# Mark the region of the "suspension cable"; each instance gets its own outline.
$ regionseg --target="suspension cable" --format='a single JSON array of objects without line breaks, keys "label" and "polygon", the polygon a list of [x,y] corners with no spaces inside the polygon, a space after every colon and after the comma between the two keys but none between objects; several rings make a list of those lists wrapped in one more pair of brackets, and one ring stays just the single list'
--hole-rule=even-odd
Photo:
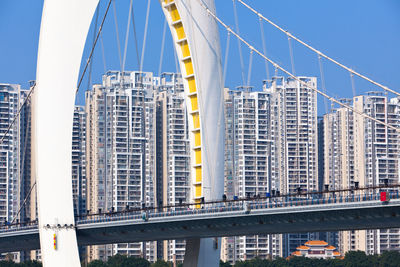
[{"label": "suspension cable", "polygon": [[139,67],[140,73],[142,70],[144,61],[144,57],[146,45],[147,36],[148,28],[149,15],[150,9],[151,0],[148,0],[146,15],[146,19],[145,23],[144,34],[142,48],[141,54],[140,69]]},{"label": "suspension cable", "polygon": [[229,55],[230,41],[230,35],[231,35],[229,31],[227,33],[227,37],[225,53],[224,63],[223,72],[223,86],[225,87],[226,76],[227,72],[227,67]]},{"label": "suspension cable", "polygon": [[166,27],[167,23],[166,19],[164,19],[163,32],[161,45],[160,58],[158,70],[158,76],[161,77],[161,72],[163,60],[164,52],[165,41],[166,31]]},{"label": "suspension cable", "polygon": [[83,71],[80,78],[77,86],[76,93],[78,93],[80,86],[83,80],[85,74],[93,56],[96,45],[98,41],[100,35],[102,31],[104,23],[110,7],[112,0],[109,0],[109,2],[104,15],[101,23],[96,37],[91,49],[90,53]]},{"label": "suspension cable", "polygon": [[29,191],[27,196],[25,198],[16,215],[14,216],[12,221],[11,223],[12,225],[20,213],[22,209],[25,205],[27,200],[30,196],[33,189],[36,185],[36,180],[32,186],[31,185],[30,191]]},{"label": "suspension cable", "polygon": [[107,71],[105,53],[104,44],[102,34],[100,35],[101,47],[102,54],[103,64],[103,68],[105,74]]},{"label": "suspension cable", "polygon": [[202,0],[197,0],[200,4],[206,11],[209,14],[219,23],[226,29],[234,35],[250,49],[251,49],[273,65],[276,68],[280,70],[300,83],[302,86],[318,93],[325,97],[331,101],[350,110],[359,115],[369,119],[375,122],[383,125],[395,131],[400,132],[400,128],[397,128],[385,122],[379,120],[363,112],[359,111],[352,107],[347,104],[343,103],[321,91],[314,87],[310,86],[299,78],[291,73],[281,66],[274,61],[267,57],[258,50],[251,45],[247,41],[234,31],[228,26],[218,17],[204,4]]},{"label": "suspension cable", "polygon": [[353,97],[357,96],[356,95],[356,91],[354,79],[354,74],[350,72],[349,71],[350,76],[352,89],[353,93]]},{"label": "suspension cable", "polygon": [[[238,39],[238,44],[239,56],[241,68],[242,84],[245,85],[245,79],[244,64],[242,52],[241,45],[241,43]],[[234,15],[236,31],[239,35],[240,34],[238,18],[236,5],[235,0],[232,0],[233,6]]]},{"label": "suspension cable", "polygon": [[129,32],[131,20],[131,11],[133,3],[133,0],[130,0],[130,4],[128,14],[127,25],[125,39],[124,50],[122,64],[121,72],[124,73],[126,60],[127,50],[128,43],[129,39]]},{"label": "suspension cable", "polygon": [[173,49],[174,54],[174,58],[176,73],[180,73],[179,64],[179,62],[177,54],[176,49]]},{"label": "suspension cable", "polygon": [[[99,14],[100,2],[97,6],[96,11],[96,16],[94,28],[93,32],[93,36],[92,47],[94,42],[94,41],[96,37],[96,31],[98,22]],[[88,81],[86,90],[89,90],[91,84],[92,78],[92,69],[93,61],[91,61],[90,64],[89,68]]]},{"label": "suspension cable", "polygon": [[116,11],[116,7],[115,0],[113,2],[114,24],[115,24],[115,26],[116,37],[118,52],[120,67],[121,70],[122,68],[122,56],[120,44],[119,31],[117,15]]},{"label": "suspension cable", "polygon": [[255,14],[260,18],[264,20],[291,38],[295,40],[301,44],[319,55],[323,57],[342,68],[345,69],[351,73],[381,88],[386,91],[390,92],[400,97],[400,93],[393,90],[386,86],[381,84],[362,74],[352,69],[337,61],[318,50],[313,47],[300,39],[293,35],[289,32],[273,22],[264,16],[242,0],[236,0],[238,1],[247,8]]},{"label": "suspension cable", "polygon": [[291,65],[293,75],[296,75],[295,68],[294,60],[293,51],[291,39],[288,35],[288,42],[289,50]]},{"label": "suspension cable", "polygon": [[[225,91],[225,84],[227,71],[228,65],[229,52],[230,44],[230,39],[231,35],[229,31],[228,30],[227,35],[224,63],[223,70],[223,74],[222,83],[224,88],[221,91],[221,99],[224,99]],[[219,145],[221,141],[220,138],[221,122],[222,116],[219,116],[217,124],[218,125],[217,134],[217,140],[216,144],[215,149],[218,149]],[[224,112],[224,101],[220,101],[219,107],[218,114],[220,114]]]},{"label": "suspension cable", "polygon": [[[323,69],[322,60],[321,56],[319,54],[318,57],[318,61],[319,65],[320,73],[322,88],[324,93],[327,93],[325,83],[325,78]],[[328,107],[328,103],[326,98],[324,98],[325,113],[328,113],[329,108]]]},{"label": "suspension cable", "polygon": [[134,33],[135,47],[136,52],[137,66],[139,69],[140,65],[140,60],[138,46],[137,36],[135,20],[134,11],[133,7],[131,10],[132,15],[131,13],[131,15],[133,28]]},{"label": "suspension cable", "polygon": [[[263,54],[266,55],[267,55],[267,51],[265,38],[265,34],[263,26],[263,22],[261,18],[259,18],[259,22],[261,35],[263,50]],[[270,76],[269,71],[268,61],[266,61],[264,60],[265,65],[266,77],[267,80],[270,80]]]},{"label": "suspension cable", "polygon": [[252,69],[253,54],[253,50],[250,50],[249,60],[248,73],[247,82],[247,86],[250,86],[251,75]]}]

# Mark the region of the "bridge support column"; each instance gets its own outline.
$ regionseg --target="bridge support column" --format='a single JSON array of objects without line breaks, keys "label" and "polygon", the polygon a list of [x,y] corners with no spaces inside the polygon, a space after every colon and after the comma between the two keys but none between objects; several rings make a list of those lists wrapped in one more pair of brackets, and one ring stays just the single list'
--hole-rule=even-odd
[{"label": "bridge support column", "polygon": [[32,147],[34,162],[32,166],[32,172],[37,182],[37,197],[40,243],[43,266],[48,267],[76,267],[80,265],[75,228],[72,192],[71,169],[73,115],[77,82],[82,55],[87,35],[98,0],[45,0],[42,15],[37,66],[36,86],[33,96]]},{"label": "bridge support column", "polygon": [[190,239],[186,240],[186,249],[184,262],[183,267],[218,267],[220,258],[220,244],[221,238],[197,238],[195,239]]},{"label": "bridge support column", "polygon": [[[217,23],[202,5],[204,5],[215,13],[215,5],[214,0],[203,0],[199,1],[191,0],[159,0],[161,4],[173,38],[182,74],[186,98],[189,129],[190,150],[191,162],[190,199],[199,204],[196,208],[200,208],[203,202],[222,198],[224,187],[224,153],[225,139],[223,96],[223,88],[220,43]],[[192,239],[187,241],[186,252],[184,266],[218,266],[220,255],[218,239],[208,238],[204,239]]]}]

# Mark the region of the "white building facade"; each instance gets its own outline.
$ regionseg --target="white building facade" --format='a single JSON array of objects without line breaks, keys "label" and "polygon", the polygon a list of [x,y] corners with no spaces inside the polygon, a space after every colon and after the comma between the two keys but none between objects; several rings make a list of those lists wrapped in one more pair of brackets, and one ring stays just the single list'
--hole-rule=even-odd
[{"label": "white building facade", "polygon": [[[190,195],[190,155],[188,133],[188,120],[182,78],[180,74],[170,73],[165,73],[155,78],[151,72],[127,72],[123,75],[119,72],[108,72],[103,78],[103,85],[95,85],[92,91],[87,92],[86,99],[86,115],[87,209],[93,212],[121,211],[127,208],[148,207],[157,207],[182,203],[189,201]],[[147,242],[99,246],[93,246],[88,249],[88,260],[99,259],[105,260],[110,256],[119,253],[131,256],[143,257],[153,262],[160,258],[170,261],[183,262],[185,250],[185,243],[183,239],[158,242]]]},{"label": "white building facade", "polygon": [[[348,188],[352,186],[374,186],[399,183],[399,138],[398,133],[389,128],[343,108],[339,108],[333,112],[324,116],[325,130],[324,138],[325,144],[325,172],[324,183],[334,185],[334,189]],[[369,254],[377,254],[387,250],[400,250],[400,229],[390,229],[388,230],[375,230],[345,231],[339,233],[339,248],[342,253],[352,250],[361,250]],[[370,92],[364,95],[354,97],[352,102],[354,109],[396,127],[400,127],[399,99],[388,99],[386,95],[378,92]]]},{"label": "white building facade", "polygon": [[74,212],[75,216],[85,215],[87,211],[86,206],[86,140],[86,115],[85,110],[83,106],[75,106],[74,113],[73,123],[72,142],[72,189],[74,205]]},{"label": "white building facade", "polygon": [[[317,79],[314,77],[300,77],[301,83],[293,78],[275,77],[271,81],[270,86],[266,86],[265,91],[269,94],[270,100],[270,117],[271,124],[270,128],[271,152],[271,190],[279,191],[284,194],[292,194],[298,192],[298,190],[310,192],[318,190],[318,144],[317,121],[317,94],[310,88],[317,88]],[[289,255],[300,245],[310,240],[318,239],[318,234],[312,233],[303,233],[301,234],[291,234],[283,235],[281,255],[285,257]]]},{"label": "white building facade", "polygon": [[[92,91],[88,91],[86,95],[86,110],[87,120],[86,127],[87,197],[87,209],[92,212],[100,212],[120,211],[130,208],[136,208],[144,206],[154,206],[153,188],[154,174],[154,162],[152,157],[154,146],[154,135],[153,112],[154,108],[153,95],[153,85],[158,81],[153,79],[152,73],[138,72],[108,72],[103,78],[103,85],[95,85]],[[88,249],[88,260],[101,259],[106,260],[108,256],[118,253],[143,257],[154,261],[153,248],[155,242],[140,243],[93,246]]]},{"label": "white building facade", "polygon": [[0,145],[0,219],[2,223],[14,221],[12,219],[19,219],[17,214],[20,201],[20,190],[19,186],[20,170],[20,140],[19,136],[20,130],[20,126],[19,119],[9,128],[18,112],[20,104],[20,85],[0,84],[0,125],[1,135],[3,139]]},{"label": "white building facade", "polygon": [[[156,99],[156,140],[157,144],[156,153],[156,182],[157,180],[156,190],[157,202],[158,206],[173,205],[190,202],[190,153],[188,123],[183,84],[181,75],[172,73],[164,73],[160,78],[160,85],[157,90]],[[158,257],[171,262],[183,262],[185,251],[185,240],[170,240],[164,241],[159,246]]]},{"label": "white building facade", "polygon": [[[225,145],[226,149],[225,154],[225,193],[228,199],[232,199],[234,196],[242,198],[246,197],[265,196],[270,190],[270,158],[271,140],[269,139],[270,123],[269,116],[270,110],[269,95],[265,92],[254,92],[249,88],[238,88],[238,89],[225,92],[225,108],[226,134]],[[235,262],[239,260],[251,259],[256,257],[265,259],[276,256],[280,256],[280,235],[254,235],[250,236],[228,237],[223,239],[221,256],[223,261]]]}]

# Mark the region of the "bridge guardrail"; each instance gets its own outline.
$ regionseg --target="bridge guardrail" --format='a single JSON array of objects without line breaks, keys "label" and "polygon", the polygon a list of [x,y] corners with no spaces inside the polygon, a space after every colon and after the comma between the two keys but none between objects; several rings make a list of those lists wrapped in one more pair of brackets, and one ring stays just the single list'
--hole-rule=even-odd
[{"label": "bridge guardrail", "polygon": [[[355,194],[353,191],[348,191],[348,194],[344,195],[340,192],[325,192],[319,193],[324,197],[320,198],[309,197],[305,198],[300,195],[299,197],[287,196],[280,196],[272,198],[262,198],[242,199],[237,201],[217,202],[200,204],[201,208],[193,208],[181,206],[166,211],[146,210],[146,221],[156,218],[161,218],[179,216],[189,215],[210,214],[241,211],[248,213],[253,210],[285,208],[290,207],[301,207],[317,205],[335,204],[342,203],[351,203],[371,201],[376,201],[380,200],[380,192],[367,192]],[[131,212],[123,212],[108,214],[99,214],[76,220],[76,225],[121,221],[132,220],[143,221],[142,215],[142,211],[135,211]],[[7,225],[0,228],[0,233],[11,232],[34,229],[38,228],[37,224],[25,226],[21,223],[16,225]],[[387,194],[389,199],[400,199],[399,190],[388,190]]]}]

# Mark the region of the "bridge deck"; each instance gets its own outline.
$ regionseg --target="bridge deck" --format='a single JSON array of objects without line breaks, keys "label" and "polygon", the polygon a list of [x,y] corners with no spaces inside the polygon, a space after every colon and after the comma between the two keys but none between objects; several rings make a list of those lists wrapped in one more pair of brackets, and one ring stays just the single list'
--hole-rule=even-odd
[{"label": "bridge deck", "polygon": [[[202,209],[169,212],[147,213],[148,221],[143,221],[141,213],[97,217],[86,220],[78,220],[76,229],[79,245],[84,246],[89,245],[175,239],[183,239],[199,237],[234,236],[242,235],[287,233],[368,229],[393,228],[400,228],[400,200],[398,194],[388,202],[380,202],[377,194],[370,198],[356,197],[352,198],[296,201],[284,202],[274,202],[263,201],[241,202],[232,205],[218,206]],[[39,249],[39,238],[37,226],[19,227],[0,230],[0,252]]]}]

